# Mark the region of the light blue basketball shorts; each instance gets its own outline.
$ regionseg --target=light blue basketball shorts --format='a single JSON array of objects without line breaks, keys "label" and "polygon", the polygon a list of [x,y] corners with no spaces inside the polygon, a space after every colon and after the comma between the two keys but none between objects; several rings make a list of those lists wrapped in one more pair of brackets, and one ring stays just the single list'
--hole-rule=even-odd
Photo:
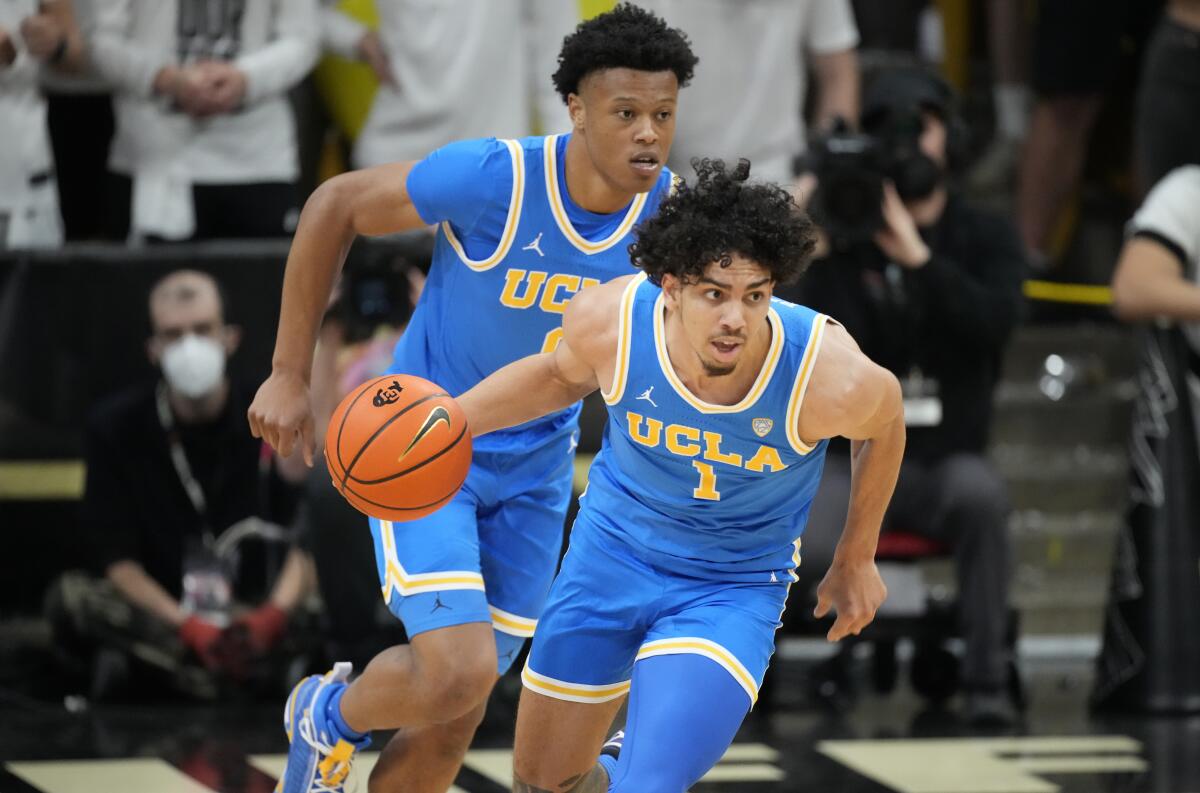
[{"label": "light blue basketball shorts", "polygon": [[405,523],[370,519],[379,577],[388,607],[403,623],[410,637],[435,629],[474,622],[488,622],[494,626],[500,674],[510,667],[527,638],[533,635],[558,563],[563,537],[564,519],[571,495],[575,441],[573,433],[566,433],[527,454],[475,452],[465,485],[447,505],[431,515]]},{"label": "light blue basketball shorts", "polygon": [[524,686],[543,695],[574,702],[599,704],[627,694],[636,660],[668,654],[698,654],[721,665],[745,691],[753,706],[774,649],[774,636],[780,622],[792,576],[783,576],[778,582],[742,583],[694,577],[655,566],[626,542],[592,522],[586,501],[575,522],[567,554],[553,585],[522,676]]}]

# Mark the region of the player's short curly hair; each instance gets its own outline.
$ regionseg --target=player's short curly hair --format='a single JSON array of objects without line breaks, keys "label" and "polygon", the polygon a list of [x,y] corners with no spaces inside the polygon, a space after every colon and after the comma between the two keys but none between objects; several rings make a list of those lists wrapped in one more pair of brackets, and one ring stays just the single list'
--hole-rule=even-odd
[{"label": "player's short curly hair", "polygon": [[814,226],[790,194],[775,184],[749,182],[750,162],[742,158],[731,172],[720,159],[692,159],[698,179],[694,185],[679,185],[674,194],[664,199],[657,213],[635,231],[635,242],[628,247],[632,262],[646,273],[651,281],[661,286],[663,274],[672,274],[687,284],[698,280],[712,262],[728,268],[734,253],[768,268],[775,283],[785,284],[796,280],[806,267],[815,245]]},{"label": "player's short curly hair", "polygon": [[626,68],[648,72],[674,71],[681,88],[689,82],[698,61],[685,34],[677,28],[671,28],[660,18],[651,12],[627,3],[622,3],[609,12],[597,16],[580,24],[573,33],[565,38],[558,59],[559,66],[553,77],[554,85],[565,102],[572,93],[578,93],[581,81],[590,73],[611,68]]}]

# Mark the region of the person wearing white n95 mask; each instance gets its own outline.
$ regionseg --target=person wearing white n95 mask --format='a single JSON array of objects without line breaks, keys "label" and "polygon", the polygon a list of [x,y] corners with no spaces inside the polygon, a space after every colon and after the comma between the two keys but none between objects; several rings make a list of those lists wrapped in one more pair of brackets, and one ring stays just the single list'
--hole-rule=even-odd
[{"label": "person wearing white n95 mask", "polygon": [[208,696],[222,684],[285,674],[291,614],[311,584],[307,552],[291,543],[287,533],[299,496],[292,473],[279,467],[250,434],[245,414],[252,392],[225,364],[240,342],[240,329],[226,322],[223,292],[210,275],[190,269],[167,273],[149,292],[150,333],[144,350],[159,374],[153,381],[133,383],[98,402],[90,411],[84,434],[86,480],[81,522],[94,550],[91,572],[104,578],[76,574],[60,599],[67,618],[58,622],[91,652],[102,653],[112,661],[107,667],[128,672],[98,677],[90,693],[101,698],[121,687],[120,678],[169,682],[196,696]]},{"label": "person wearing white n95 mask", "polygon": [[226,355],[225,348],[219,341],[192,333],[188,333],[181,338],[165,345],[162,355],[162,370],[167,383],[171,388],[183,396],[195,400],[209,394],[219,386],[224,375]]},{"label": "person wearing white n95 mask", "polygon": [[229,396],[229,384],[225,369],[226,358],[234,352],[240,340],[240,329],[225,323],[223,302],[217,285],[210,276],[197,271],[181,270],[166,276],[153,289],[150,298],[150,316],[153,332],[146,346],[150,361],[162,370],[167,398],[173,418],[183,423],[211,420],[223,411]]}]

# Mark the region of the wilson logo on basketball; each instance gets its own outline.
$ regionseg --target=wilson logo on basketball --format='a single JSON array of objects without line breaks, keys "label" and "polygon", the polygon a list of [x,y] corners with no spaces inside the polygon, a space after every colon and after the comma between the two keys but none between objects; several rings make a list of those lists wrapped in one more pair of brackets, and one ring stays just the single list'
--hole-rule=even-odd
[{"label": "wilson logo on basketball", "polygon": [[414,447],[440,423],[444,423],[448,429],[452,429],[451,416],[444,406],[436,406],[430,412],[408,446],[397,459],[398,462],[402,461]]},{"label": "wilson logo on basketball", "polygon": [[379,389],[372,400],[372,404],[376,407],[382,407],[393,404],[400,399],[403,387],[394,379],[389,387],[383,389]]}]

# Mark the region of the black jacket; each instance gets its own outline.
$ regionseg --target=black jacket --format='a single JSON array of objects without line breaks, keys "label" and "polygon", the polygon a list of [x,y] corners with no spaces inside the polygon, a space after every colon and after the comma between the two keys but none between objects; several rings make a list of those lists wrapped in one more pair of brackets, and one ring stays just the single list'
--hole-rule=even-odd
[{"label": "black jacket", "polygon": [[827,314],[842,323],[870,358],[904,379],[917,367],[924,377],[938,380],[944,418],[938,427],[909,428],[906,458],[930,462],[957,452],[983,452],[986,447],[994,387],[998,379],[1003,349],[1021,314],[1025,260],[1014,230],[1006,220],[979,210],[952,194],[938,224],[921,232],[933,255],[927,265],[914,271],[893,264],[873,245],[815,261],[798,285],[782,295]]},{"label": "black jacket", "polygon": [[[281,524],[290,520],[298,498],[298,489],[284,483],[270,467],[261,466],[262,442],[251,436],[246,416],[250,392],[235,382],[224,410],[213,422],[179,425],[180,438],[194,476],[204,492],[209,514],[201,517],[189,499],[171,459],[168,438],[158,418],[153,383],[131,387],[102,402],[90,414],[86,434],[86,483],[81,518],[95,571],[102,574],[109,564],[123,560],[138,560],[153,579],[175,598],[181,594],[184,556],[189,539],[200,539],[205,521],[216,536],[245,517],[256,516]],[[238,594],[253,599],[263,596],[268,585],[262,547],[249,547],[240,567]]]}]

